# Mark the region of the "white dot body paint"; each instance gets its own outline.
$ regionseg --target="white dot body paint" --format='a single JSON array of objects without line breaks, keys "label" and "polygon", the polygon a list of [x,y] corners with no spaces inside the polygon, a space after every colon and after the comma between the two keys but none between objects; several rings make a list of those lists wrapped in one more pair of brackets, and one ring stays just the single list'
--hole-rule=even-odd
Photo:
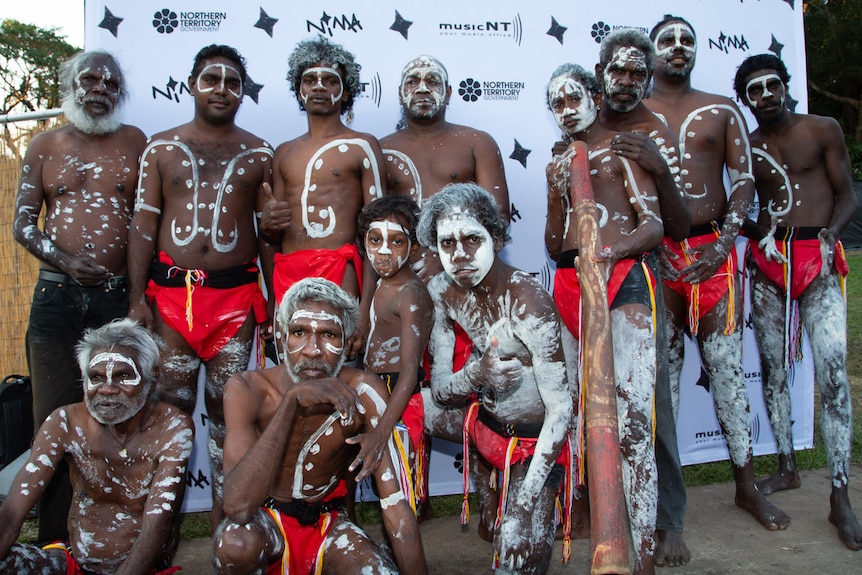
[{"label": "white dot body paint", "polygon": [[[341,99],[343,95],[343,81],[340,74],[335,68],[323,66],[318,67],[312,67],[308,68],[303,72],[302,76],[316,76],[317,82],[313,89],[320,88],[325,89],[323,82],[323,74],[329,74],[338,77],[340,89],[338,93],[331,96],[331,101],[333,105]],[[301,89],[301,97],[304,103],[307,103],[310,96]]]},{"label": "white dot body paint", "polygon": [[320,147],[310,159],[306,167],[303,191],[301,195],[301,204],[302,222],[308,236],[312,238],[324,238],[330,236],[336,227],[335,209],[331,206],[319,208],[321,219],[329,220],[326,225],[320,222],[310,222],[309,213],[313,214],[316,208],[309,204],[309,193],[315,191],[317,185],[312,183],[313,173],[324,165],[323,154],[333,148],[337,148],[343,153],[347,151],[350,146],[357,146],[365,153],[365,157],[368,162],[363,165],[372,170],[373,184],[369,189],[371,196],[375,199],[381,197],[380,190],[382,189],[378,163],[375,159],[374,152],[366,140],[359,138],[336,139]]},{"label": "white dot body paint", "polygon": [[[567,75],[563,75],[552,79],[548,87],[547,97],[557,124],[565,134],[571,135],[581,132],[594,123],[597,116],[597,108],[592,97],[587,89],[573,77]],[[554,102],[565,100],[565,95],[580,100],[580,104],[573,108],[567,107],[559,110],[555,109]],[[577,118],[577,123],[570,128],[565,125],[566,119]]]},{"label": "white dot body paint", "polygon": [[[447,274],[460,285],[467,285],[474,286],[480,283],[486,276],[494,262],[495,253],[493,240],[488,232],[472,213],[453,210],[442,216],[437,221],[438,245],[439,257],[442,265]],[[482,245],[477,248],[471,256],[467,254],[463,241],[467,236],[479,236],[482,240]],[[440,242],[445,239],[452,240],[455,244],[454,250],[451,254],[442,249]]]},{"label": "white dot body paint", "polygon": [[[205,93],[211,92],[215,90],[215,86],[207,88],[203,87],[201,83],[201,79],[204,74],[212,69],[216,69],[220,70],[221,75],[220,90],[225,91],[227,74],[228,70],[232,71],[238,78],[242,77],[240,73],[235,67],[222,63],[215,63],[205,66],[197,78],[195,87],[198,92]],[[238,91],[227,89],[228,92],[238,99],[242,99],[243,93],[242,83],[240,83],[240,87]]]},{"label": "white dot body paint", "polygon": [[[778,75],[769,73],[751,79],[746,85],[746,99],[749,105],[756,108],[756,102],[752,100],[749,94],[751,87],[757,84],[760,84],[762,91],[762,98],[772,94],[767,87],[768,80],[777,80],[783,84],[783,82]],[[783,95],[779,103],[783,106],[786,100]]]},{"label": "white dot body paint", "polygon": [[114,352],[104,352],[98,354],[92,358],[89,364],[90,369],[101,363],[107,363],[106,370],[106,378],[104,383],[94,384],[87,375],[86,379],[87,390],[92,390],[105,385],[113,385],[113,372],[117,363],[127,364],[131,369],[136,377],[125,380],[116,383],[131,386],[138,386],[141,382],[141,376],[134,361],[122,354]]}]

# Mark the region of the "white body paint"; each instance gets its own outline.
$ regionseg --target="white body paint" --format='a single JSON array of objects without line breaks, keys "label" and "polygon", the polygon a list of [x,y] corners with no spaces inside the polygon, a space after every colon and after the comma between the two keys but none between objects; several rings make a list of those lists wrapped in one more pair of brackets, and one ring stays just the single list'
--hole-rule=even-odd
[{"label": "white body paint", "polygon": [[[338,93],[331,96],[331,101],[334,106],[343,96],[343,81],[340,74],[335,68],[322,66],[320,67],[312,67],[308,68],[303,72],[302,76],[316,76],[317,84],[313,89],[320,88],[325,89],[322,82],[323,74],[330,74],[338,77],[340,89]],[[309,95],[303,91],[301,93],[301,97],[304,103],[308,103]]]},{"label": "white body paint", "polygon": [[[453,278],[457,277],[459,269],[471,269],[473,273],[470,279],[473,285],[479,284],[489,272],[495,258],[494,243],[490,235],[482,224],[470,212],[452,211],[438,219],[437,223],[438,243],[438,251],[441,263],[445,271]],[[468,257],[461,238],[470,235],[475,235],[483,238],[482,245],[474,252],[472,260],[465,264],[457,263],[455,259]],[[440,238],[449,238],[455,241],[455,251],[450,255],[440,248]]]},{"label": "white body paint", "polygon": [[309,194],[315,191],[317,185],[311,183],[314,170],[320,169],[324,164],[322,156],[326,151],[337,147],[342,153],[347,151],[351,145],[360,147],[367,157],[363,161],[363,168],[372,170],[374,183],[369,192],[374,199],[380,198],[381,183],[379,169],[372,149],[368,142],[359,138],[350,139],[336,139],[320,147],[310,159],[306,168],[304,186],[301,196],[302,222],[307,234],[310,238],[325,238],[332,234],[336,226],[335,212],[331,205],[318,210],[319,215],[322,220],[329,220],[327,225],[317,222],[311,222],[308,215],[314,212],[314,207],[309,205]]},{"label": "white body paint", "polygon": [[[243,77],[235,67],[222,63],[216,63],[205,66],[197,77],[195,89],[199,92],[204,93],[213,92],[216,87],[204,88],[201,84],[201,78],[209,69],[219,69],[221,78],[220,90],[225,92],[226,86],[227,71],[229,70],[236,74],[237,78]],[[227,88],[227,91],[239,100],[244,96],[241,82],[239,91],[234,91]]]},{"label": "white body paint", "polygon": [[138,386],[141,382],[141,376],[134,361],[122,354],[114,352],[104,352],[98,354],[92,358],[89,364],[89,368],[93,368],[100,363],[106,362],[106,379],[104,383],[94,384],[89,376],[85,376],[87,387],[90,390],[106,385],[113,385],[113,371],[116,364],[119,363],[125,364],[131,368],[135,376],[134,378],[121,381],[119,384],[130,386]]}]

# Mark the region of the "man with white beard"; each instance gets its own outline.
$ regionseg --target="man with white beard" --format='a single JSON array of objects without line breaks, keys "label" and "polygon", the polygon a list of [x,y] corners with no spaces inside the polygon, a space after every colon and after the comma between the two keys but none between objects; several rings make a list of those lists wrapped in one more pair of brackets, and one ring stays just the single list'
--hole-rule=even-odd
[{"label": "man with white beard", "polygon": [[[98,327],[128,312],[126,250],[140,155],[147,141],[140,129],[120,123],[118,114],[121,103],[127,98],[125,79],[115,58],[105,51],[79,52],[61,66],[62,109],[70,123],[34,137],[25,155],[20,179],[13,230],[16,240],[41,261],[38,283],[35,288],[28,329],[29,367],[33,386],[34,414],[37,427],[58,407],[83,400],[83,393],[74,348],[86,328]],[[39,541],[67,540],[66,519],[71,497],[67,468],[63,463],[46,489],[39,507]],[[46,214],[43,229],[37,225],[43,206]]]}]

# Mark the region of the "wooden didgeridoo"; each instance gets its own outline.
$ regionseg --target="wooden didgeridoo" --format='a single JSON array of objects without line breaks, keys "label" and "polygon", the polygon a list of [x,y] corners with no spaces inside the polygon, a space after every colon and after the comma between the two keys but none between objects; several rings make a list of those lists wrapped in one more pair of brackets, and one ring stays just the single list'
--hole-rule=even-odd
[{"label": "wooden didgeridoo", "polygon": [[591,184],[588,148],[584,142],[576,141],[573,145],[576,153],[570,165],[570,191],[578,233],[578,272],[581,289],[582,312],[581,331],[583,354],[583,384],[588,484],[591,513],[591,571],[592,575],[630,574],[629,557],[630,531],[622,480],[620,442],[618,430],[612,337],[610,323],[607,286],[607,263],[593,260],[593,255],[602,249],[598,213]]}]

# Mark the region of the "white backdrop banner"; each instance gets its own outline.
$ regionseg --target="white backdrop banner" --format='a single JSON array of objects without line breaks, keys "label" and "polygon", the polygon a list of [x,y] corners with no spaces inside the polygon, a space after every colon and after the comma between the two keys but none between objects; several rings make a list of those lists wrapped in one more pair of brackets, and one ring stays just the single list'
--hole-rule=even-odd
[{"label": "white backdrop banner", "polygon": [[[305,132],[307,122],[285,80],[288,56],[297,41],[320,33],[352,51],[361,65],[363,93],[356,101],[353,128],[382,137],[394,131],[400,116],[398,88],[402,66],[417,55],[430,53],[446,65],[453,91],[446,119],[487,131],[496,139],[504,158],[511,199],[513,243],[503,251],[504,260],[536,276],[550,291],[553,267],[544,250],[545,193],[544,167],[559,133],[546,105],[545,89],[552,71],[563,62],[575,62],[591,70],[597,61],[600,39],[618,27],[637,27],[647,32],[667,12],[690,20],[697,33],[699,50],[692,83],[700,89],[731,96],[735,68],[749,55],[771,51],[785,61],[793,78],[790,90],[801,112],[807,109],[802,0],[609,0],[605,2],[553,2],[549,0],[477,2],[438,0],[432,5],[404,0],[327,0],[311,3],[274,1],[240,2],[225,0],[87,0],[86,48],[105,49],[117,55],[126,71],[132,95],[124,117],[149,135],[190,120],[194,112],[187,81],[195,53],[206,44],[232,44],[247,58],[252,87],[248,89],[237,122],[276,146]],[[687,347],[679,428],[680,451],[685,465],[728,457],[714,412],[710,392],[700,375],[696,346]],[[745,371],[751,397],[756,454],[775,450],[762,400],[756,345],[747,326],[745,344]],[[209,472],[205,456],[206,416],[197,413],[197,447],[189,473],[186,511],[209,508]],[[796,447],[813,445],[812,370],[797,368],[793,388]],[[434,447],[430,492],[435,495],[460,491],[460,447]]]}]

